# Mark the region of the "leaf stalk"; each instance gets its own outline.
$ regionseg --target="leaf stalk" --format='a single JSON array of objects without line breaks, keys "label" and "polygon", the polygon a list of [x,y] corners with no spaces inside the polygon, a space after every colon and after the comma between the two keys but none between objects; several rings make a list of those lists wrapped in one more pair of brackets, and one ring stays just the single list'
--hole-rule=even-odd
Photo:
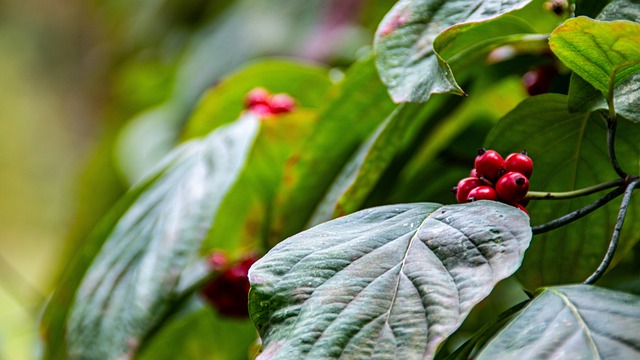
[{"label": "leaf stalk", "polygon": [[599,184],[585,188],[566,192],[547,192],[529,191],[526,196],[526,199],[535,200],[561,200],[574,198],[589,195],[604,190],[615,187],[620,187],[626,184],[624,179],[617,179],[615,180],[609,181]]}]

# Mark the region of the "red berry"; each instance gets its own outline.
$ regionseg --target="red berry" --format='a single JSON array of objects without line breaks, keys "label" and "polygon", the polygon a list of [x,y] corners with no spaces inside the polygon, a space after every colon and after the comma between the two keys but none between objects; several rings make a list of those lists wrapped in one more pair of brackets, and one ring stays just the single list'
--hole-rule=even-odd
[{"label": "red berry", "polygon": [[225,253],[220,251],[213,251],[207,258],[207,263],[210,271],[222,271],[226,267],[228,263],[228,259]]},{"label": "red berry", "polygon": [[532,159],[527,156],[526,151],[521,152],[523,153],[513,153],[508,156],[505,160],[505,168],[507,172],[518,172],[524,175],[525,177],[530,178],[533,170],[533,163]]},{"label": "red berry", "polygon": [[494,189],[490,186],[481,186],[477,187],[470,191],[467,197],[467,202],[471,202],[481,200],[489,200],[498,201],[498,195]]},{"label": "red berry", "polygon": [[479,177],[478,173],[474,167],[470,172],[470,175],[468,176],[473,177]]},{"label": "red berry", "polygon": [[521,205],[521,206],[525,207],[529,204],[530,200],[526,198],[523,199],[517,202],[517,204]]},{"label": "red berry", "polygon": [[272,110],[270,106],[265,104],[254,104],[249,110],[257,116],[260,117],[265,117],[273,115],[273,114]]},{"label": "red berry", "polygon": [[529,214],[527,210],[524,208],[526,207],[518,203],[516,203],[516,207],[524,212],[528,215]]},{"label": "red berry", "polygon": [[202,290],[202,294],[207,301],[222,315],[231,317],[244,318],[248,317],[248,294],[250,286],[247,275],[249,269],[257,259],[255,256],[249,256],[239,262],[234,264],[204,286]]},{"label": "red berry", "polygon": [[256,87],[247,93],[245,97],[245,109],[249,109],[258,104],[263,105],[268,105],[271,98],[270,93],[265,89],[261,87]]},{"label": "red berry", "polygon": [[460,180],[456,188],[456,198],[459,203],[466,203],[469,192],[475,188],[476,188],[484,184],[476,177],[468,177]]},{"label": "red berry", "polygon": [[518,172],[509,172],[500,178],[496,184],[496,191],[503,202],[514,204],[523,199],[526,195],[529,189],[529,181],[524,175]]},{"label": "red berry", "polygon": [[477,173],[482,177],[494,183],[502,174],[505,170],[505,163],[501,155],[495,151],[491,150],[480,149],[478,152],[478,155],[475,160],[475,168]]},{"label": "red berry", "polygon": [[522,78],[522,83],[530,96],[546,93],[548,92],[552,82],[558,73],[556,68],[551,65],[547,65],[531,70],[524,74]]},{"label": "red berry", "polygon": [[281,92],[280,94],[276,94],[272,96],[269,105],[271,109],[272,113],[276,114],[285,113],[291,112],[295,107],[295,100],[290,96]]}]

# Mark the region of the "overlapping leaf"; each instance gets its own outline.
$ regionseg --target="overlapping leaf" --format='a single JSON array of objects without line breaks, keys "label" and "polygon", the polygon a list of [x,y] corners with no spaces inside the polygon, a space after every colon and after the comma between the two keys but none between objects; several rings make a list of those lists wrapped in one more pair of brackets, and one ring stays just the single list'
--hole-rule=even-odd
[{"label": "overlapping leaf", "polygon": [[278,192],[272,220],[273,227],[269,241],[273,244],[300,231],[308,221],[317,205],[321,200],[337,174],[352,153],[396,107],[389,97],[377,74],[372,56],[365,56],[347,71],[343,80],[328,91],[324,106],[319,111],[317,125],[305,143],[299,154],[290,159],[285,169],[283,182]]},{"label": "overlapping leaf", "polygon": [[[603,94],[581,77],[574,73],[571,77],[569,92],[569,108],[571,112],[592,111],[600,109],[608,109],[607,101],[604,97]],[[616,113],[626,118],[635,122],[640,122],[640,78],[640,74],[635,74],[620,83],[614,90],[613,99]],[[637,23],[640,22],[640,8],[636,0],[616,0],[607,5],[596,19],[603,21],[624,20],[632,21]]]},{"label": "overlapping leaf", "polygon": [[473,359],[564,359],[568,358],[583,359],[634,359],[640,357],[640,297],[592,286],[577,285],[546,288],[519,313],[476,354]]},{"label": "overlapping leaf", "polygon": [[549,40],[550,48],[561,61],[582,78],[603,93],[604,97],[608,98],[610,93],[628,77],[640,71],[640,24],[624,20],[609,21],[605,22],[584,17],[578,17],[567,20],[553,32]]},{"label": "overlapping leaf", "polygon": [[[559,94],[547,94],[527,99],[500,121],[488,136],[485,145],[502,153],[519,152],[525,147],[534,162],[534,170],[531,180],[531,189],[541,191],[571,191],[618,178],[609,161],[606,140],[606,125],[602,117],[595,113],[569,113],[567,109],[567,97]],[[529,287],[552,284],[582,281],[595,270],[607,248],[618,210],[618,205],[615,201],[580,220],[556,230],[536,236],[536,240],[532,243],[518,276]],[[626,121],[618,121],[617,148],[618,159],[625,170],[631,173],[640,173],[640,142],[640,128]],[[534,201],[528,206],[533,226],[545,223],[586,205],[597,199],[598,195],[551,202],[547,200]],[[632,201],[621,237],[617,260],[638,241],[636,234],[638,230],[638,203]]]},{"label": "overlapping leaf", "polygon": [[[434,41],[441,32],[450,26],[462,23],[483,21],[520,8],[528,4],[531,0],[487,1],[466,1],[424,0],[416,1],[402,0],[397,3],[385,17],[378,28],[375,41],[377,64],[382,80],[386,84],[393,99],[397,102],[422,102],[427,100],[432,93],[450,93],[465,94],[456,82],[449,66],[434,50]],[[519,22],[512,22],[518,34],[523,31],[523,25]],[[446,47],[447,43],[440,43],[441,48]],[[470,41],[465,45],[477,45]]]},{"label": "overlapping leaf", "polygon": [[128,357],[135,353],[143,337],[166,312],[173,298],[176,285],[184,268],[197,255],[200,244],[207,232],[221,202],[230,186],[234,183],[242,167],[259,127],[258,118],[247,116],[228,126],[218,129],[205,138],[187,143],[172,152],[161,167],[159,175],[124,213],[111,229],[102,233],[106,239],[103,247],[87,272],[75,296],[68,322],[67,343],[70,357],[76,359],[102,359]]},{"label": "overlapping leaf", "polygon": [[317,226],[281,242],[251,268],[249,277],[252,287],[250,294],[250,313],[263,341],[263,351],[259,358],[268,359],[318,358],[329,359],[341,357],[395,359],[432,358],[440,343],[458,327],[474,305],[488,295],[495,284],[510,275],[519,267],[531,237],[527,216],[516,208],[496,202],[479,201],[471,204],[446,206],[430,203],[424,203],[386,206],[360,211]]}]

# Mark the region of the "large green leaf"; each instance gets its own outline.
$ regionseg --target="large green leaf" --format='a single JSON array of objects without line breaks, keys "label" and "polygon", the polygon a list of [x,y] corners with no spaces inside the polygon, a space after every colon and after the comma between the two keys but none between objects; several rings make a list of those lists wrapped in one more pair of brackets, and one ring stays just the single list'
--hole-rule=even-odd
[{"label": "large green leaf", "polygon": [[67,343],[70,357],[80,359],[104,359],[128,357],[135,353],[141,340],[169,308],[182,271],[197,256],[200,245],[224,196],[239,174],[259,128],[258,118],[247,116],[228,126],[218,129],[205,138],[186,143],[171,153],[160,167],[160,175],[122,216],[112,228],[102,234],[106,239],[102,248],[89,269],[76,293],[68,320]]},{"label": "large green leaf", "polygon": [[349,157],[377,126],[383,122],[396,106],[390,99],[384,86],[379,79],[372,56],[365,56],[347,71],[344,79],[328,91],[324,106],[320,109],[316,127],[305,143],[299,154],[290,159],[285,169],[282,186],[277,195],[270,238],[272,244],[300,231],[308,221],[311,215],[335,177]]},{"label": "large green leaf", "polygon": [[628,294],[587,285],[544,288],[540,294],[535,298],[483,347],[474,359],[636,359],[640,357],[640,297]]},{"label": "large green leaf", "polygon": [[439,345],[460,325],[473,306],[488,295],[497,282],[511,275],[519,266],[531,239],[531,233],[527,216],[516,208],[497,202],[480,201],[472,204],[444,206],[431,203],[392,205],[364,210],[317,226],[281,242],[250,269],[249,276],[252,287],[250,294],[250,314],[262,338],[264,348],[260,358],[279,359],[318,358],[329,359],[344,357],[351,358],[413,359],[432,358]]},{"label": "large green leaf", "polygon": [[[422,0],[416,1],[400,0],[385,17],[378,28],[374,44],[377,58],[377,64],[382,80],[386,84],[393,99],[397,102],[418,102],[425,101],[434,93],[446,93],[465,94],[456,82],[449,66],[434,50],[434,40],[446,28],[459,23],[483,21],[520,8],[527,4],[530,0],[487,1],[437,0]],[[518,33],[524,31],[523,25],[519,22],[510,22]],[[442,48],[447,44],[441,44]]]},{"label": "large green leaf", "polygon": [[[607,100],[604,98],[603,94],[575,73],[571,77],[569,92],[569,108],[571,112],[591,111],[602,109],[608,109]],[[628,119],[636,122],[640,122],[640,83],[640,74],[635,74],[620,83],[614,90],[614,104],[616,113]],[[640,2],[637,0],[616,0],[607,5],[596,19],[604,21],[625,20],[636,22],[640,22]]]},{"label": "large green leaf", "polygon": [[203,96],[187,123],[182,136],[185,139],[206,135],[212,130],[221,125],[235,120],[244,107],[244,96],[252,89],[259,86],[267,89],[273,93],[285,92],[295,97],[298,106],[302,108],[315,108],[321,105],[323,96],[330,84],[326,69],[309,65],[289,61],[277,60],[266,60],[250,64],[225,78]]},{"label": "large green leaf", "polygon": [[600,91],[607,99],[610,93],[628,77],[640,71],[640,24],[624,20],[610,21],[606,22],[583,17],[568,19],[553,32],[549,40],[550,48],[559,59],[573,71]]},{"label": "large green leaf", "polygon": [[[501,120],[487,137],[485,146],[506,154],[526,149],[534,162],[534,171],[531,180],[531,189],[541,191],[571,191],[618,178],[608,159],[605,121],[596,113],[569,113],[567,109],[567,97],[559,94],[546,94],[527,99]],[[584,218],[554,231],[537,235],[517,276],[529,287],[544,285],[581,281],[596,269],[607,248],[618,210],[618,205],[615,201]],[[620,121],[617,136],[618,159],[626,171],[640,174],[640,142],[640,127],[625,121]],[[601,194],[567,200],[548,200],[532,201],[528,208],[533,224],[538,225],[552,220],[591,203]],[[638,202],[632,202],[621,238],[617,260],[638,241]]]}]

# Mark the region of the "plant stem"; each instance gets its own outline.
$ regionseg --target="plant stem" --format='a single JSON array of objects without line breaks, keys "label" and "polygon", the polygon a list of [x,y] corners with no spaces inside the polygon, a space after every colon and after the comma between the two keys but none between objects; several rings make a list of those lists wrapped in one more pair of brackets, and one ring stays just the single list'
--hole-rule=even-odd
[{"label": "plant stem", "polygon": [[558,200],[567,199],[589,195],[600,191],[614,187],[622,186],[626,183],[624,179],[618,179],[606,182],[589,187],[581,189],[565,192],[545,192],[529,191],[526,196],[527,199],[536,200]]},{"label": "plant stem", "polygon": [[607,133],[607,138],[608,152],[611,164],[618,175],[624,179],[629,175],[623,171],[618,162],[615,151],[615,137],[617,122],[614,117],[613,121],[610,117],[607,121],[608,130]]},{"label": "plant stem", "polygon": [[534,235],[544,233],[565,225],[577,220],[587,215],[617,197],[625,191],[625,187],[620,187],[615,189],[596,201],[580,209],[544,224],[533,227],[532,231]]},{"label": "plant stem", "polygon": [[629,183],[624,193],[617,219],[609,246],[603,260],[593,274],[588,277],[583,283],[589,285],[593,284],[602,277],[613,259],[619,240],[621,230],[624,222],[631,197],[633,191],[640,181],[640,178],[637,178],[630,183]]}]

